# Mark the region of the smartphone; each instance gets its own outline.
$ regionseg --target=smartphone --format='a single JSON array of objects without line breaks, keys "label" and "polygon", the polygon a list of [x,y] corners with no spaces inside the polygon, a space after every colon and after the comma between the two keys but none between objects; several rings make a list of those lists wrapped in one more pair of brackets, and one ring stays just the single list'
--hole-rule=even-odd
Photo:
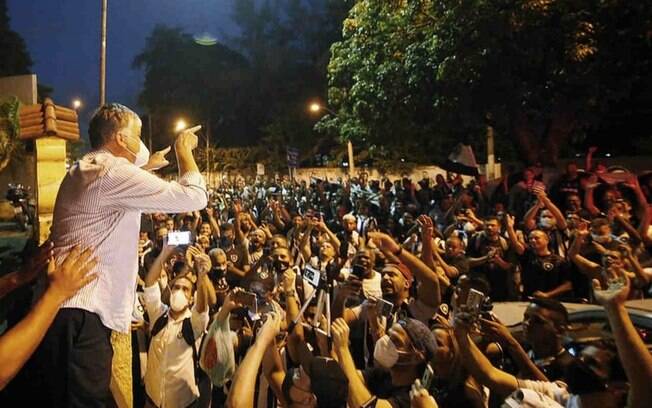
[{"label": "smartphone", "polygon": [[319,286],[321,276],[321,272],[317,269],[316,269],[309,265],[307,265],[304,270],[303,273],[303,279],[309,283],[312,286],[316,288]]},{"label": "smartphone", "polygon": [[483,304],[485,295],[481,292],[474,289],[470,289],[467,298],[466,307],[468,312],[474,316],[478,316],[480,312],[482,304]]},{"label": "smartphone", "polygon": [[169,232],[167,236],[167,244],[173,246],[190,245],[191,241],[191,231],[177,231],[175,232]]},{"label": "smartphone", "polygon": [[360,265],[352,265],[351,270],[351,274],[355,276],[359,279],[363,279],[364,276],[366,271],[364,267]]},{"label": "smartphone", "polygon": [[243,291],[238,291],[235,295],[235,301],[241,304],[251,312],[255,315],[258,311],[257,305],[258,305],[257,301],[257,297],[255,293],[251,292]]},{"label": "smartphone", "polygon": [[377,298],[376,301],[376,305],[378,314],[386,317],[387,318],[389,317],[393,309],[393,305],[392,303],[381,298]]},{"label": "smartphone", "polygon": [[426,366],[421,382],[422,386],[425,390],[429,390],[434,376],[434,371],[430,365],[429,362]]}]

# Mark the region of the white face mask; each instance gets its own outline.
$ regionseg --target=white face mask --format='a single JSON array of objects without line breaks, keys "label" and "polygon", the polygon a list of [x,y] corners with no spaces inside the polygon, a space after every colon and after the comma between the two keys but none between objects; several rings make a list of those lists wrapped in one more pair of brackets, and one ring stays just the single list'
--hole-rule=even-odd
[{"label": "white face mask", "polygon": [[397,364],[399,358],[399,354],[394,343],[392,341],[388,335],[384,335],[384,336],[378,339],[375,345],[374,350],[374,358],[383,368],[390,369]]},{"label": "white face mask", "polygon": [[172,291],[170,298],[170,306],[172,310],[176,312],[180,312],[184,310],[188,306],[189,302],[182,290],[178,289]]},{"label": "white face mask", "polygon": [[552,219],[546,218],[541,218],[539,221],[539,226],[542,228],[547,229],[552,227],[556,224],[555,223]]},{"label": "white face mask", "polygon": [[140,147],[138,153],[135,153],[127,147],[128,151],[135,156],[134,166],[141,167],[148,163],[150,157],[150,153],[143,141],[139,139]]}]

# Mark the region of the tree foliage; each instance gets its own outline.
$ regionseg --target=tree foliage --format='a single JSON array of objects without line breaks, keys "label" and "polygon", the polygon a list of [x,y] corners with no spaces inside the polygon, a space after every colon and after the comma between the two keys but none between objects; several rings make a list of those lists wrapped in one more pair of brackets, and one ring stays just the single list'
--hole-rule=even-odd
[{"label": "tree foliage", "polygon": [[[28,74],[32,65],[32,61],[24,41],[20,35],[11,29],[6,0],[0,0],[0,77],[7,76]],[[15,98],[10,97],[0,101],[0,171],[7,167],[12,158],[23,151],[23,147],[18,138],[18,117],[19,101]]]},{"label": "tree foliage", "polygon": [[315,145],[312,128],[316,119],[307,115],[306,106],[308,100],[326,93],[326,69],[330,45],[340,37],[340,24],[348,9],[347,1],[331,0],[267,0],[263,1],[239,0],[233,3],[232,17],[239,33],[209,48],[195,43],[191,35],[179,29],[159,26],[149,36],[145,49],[134,59],[134,67],[144,69],[145,81],[139,102],[152,113],[154,134],[158,137],[160,145],[169,143],[174,120],[181,115],[194,122],[211,122],[211,143],[223,146],[245,146],[258,145],[268,153],[263,159],[285,162],[285,149],[288,145],[298,147],[308,154]]},{"label": "tree foliage", "polygon": [[515,2],[506,0],[377,1],[360,0],[351,10],[343,25],[343,40],[333,45],[328,71],[329,83],[328,98],[337,115],[324,118],[318,125],[319,130],[372,146],[384,145],[391,153],[403,148],[402,154],[419,160],[442,159],[453,144],[463,140],[480,147],[487,120],[493,122],[504,146],[515,140],[522,158],[528,162],[538,161],[555,162],[563,145],[581,140],[603,125],[601,121],[618,102],[632,98],[639,85],[650,82],[652,15],[652,3],[617,0],[527,0]]},{"label": "tree foliage", "polygon": [[33,63],[22,37],[10,28],[10,19],[8,14],[6,0],[0,0],[0,77],[5,76],[28,74]]}]

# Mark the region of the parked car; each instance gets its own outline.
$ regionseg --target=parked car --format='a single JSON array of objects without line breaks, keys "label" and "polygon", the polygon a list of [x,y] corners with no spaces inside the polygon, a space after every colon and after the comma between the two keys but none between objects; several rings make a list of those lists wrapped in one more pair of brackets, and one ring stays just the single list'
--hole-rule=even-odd
[{"label": "parked car", "polygon": [[[605,340],[610,341],[612,337],[606,314],[604,309],[601,305],[572,303],[563,303],[567,310],[569,315],[568,341],[571,345],[575,345],[580,347],[584,344]],[[644,299],[642,300],[630,300],[625,304],[630,317],[639,334],[652,352],[652,299]],[[494,302],[492,311],[503,323],[509,327],[513,334],[518,340],[522,340],[522,319],[528,302]]]}]

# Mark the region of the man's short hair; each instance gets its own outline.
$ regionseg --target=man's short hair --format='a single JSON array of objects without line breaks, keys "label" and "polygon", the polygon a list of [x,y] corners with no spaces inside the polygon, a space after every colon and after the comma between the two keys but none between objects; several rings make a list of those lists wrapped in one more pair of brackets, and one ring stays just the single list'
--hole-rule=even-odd
[{"label": "man's short hair", "polygon": [[530,303],[536,305],[541,308],[553,311],[561,316],[562,320],[554,323],[558,326],[565,327],[568,323],[569,319],[567,310],[563,304],[559,301],[554,299],[536,298],[531,298]]},{"label": "man's short hair", "polygon": [[501,225],[502,227],[502,221],[500,217],[495,215],[488,215],[490,216],[486,216],[483,221],[486,223],[492,221],[496,221],[500,227]]},{"label": "man's short hair", "polygon": [[597,229],[605,225],[610,226],[610,223],[608,219],[603,217],[598,217],[600,218],[594,218],[591,222],[591,228],[593,229]]},{"label": "man's short hair", "polygon": [[130,120],[139,118],[131,109],[123,105],[116,103],[110,103],[102,106],[96,110],[89,124],[89,139],[91,147],[95,149],[105,145],[110,139],[114,135],[120,130],[129,126]]}]

